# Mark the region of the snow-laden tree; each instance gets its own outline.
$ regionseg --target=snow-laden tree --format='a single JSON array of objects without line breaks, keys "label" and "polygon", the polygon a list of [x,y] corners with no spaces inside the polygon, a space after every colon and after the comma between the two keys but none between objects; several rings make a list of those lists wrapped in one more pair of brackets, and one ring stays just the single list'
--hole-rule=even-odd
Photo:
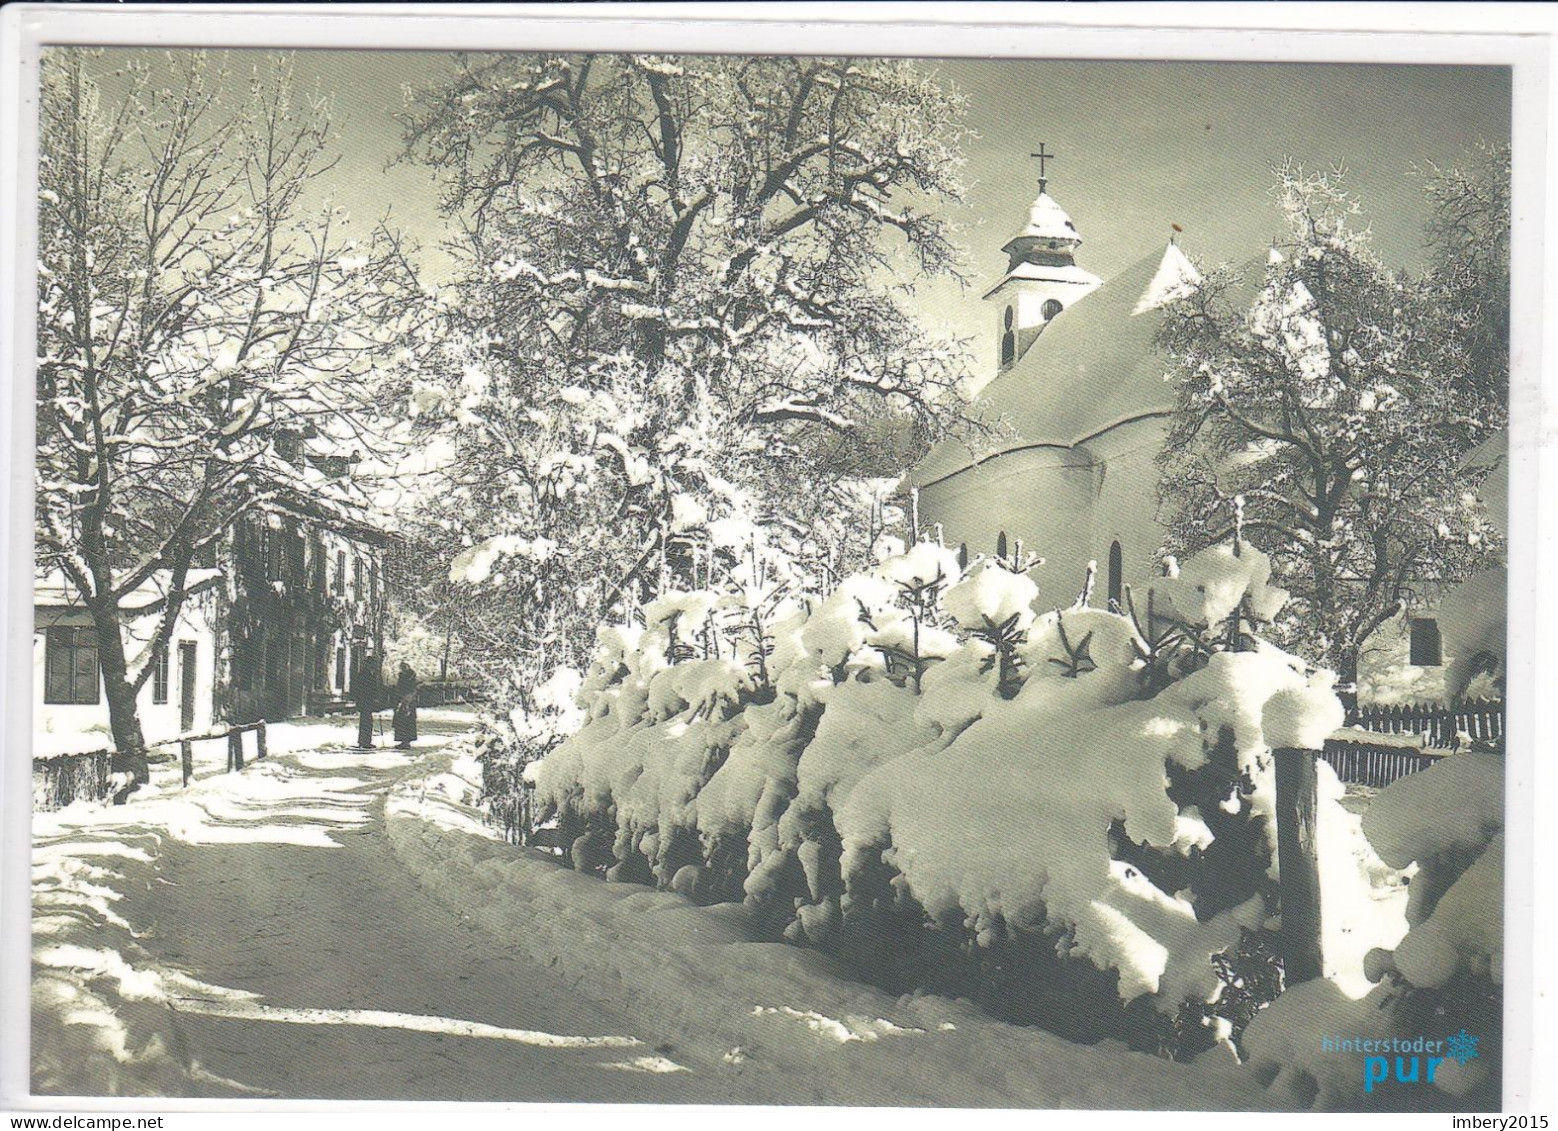
[{"label": "snow-laden tree", "polygon": [[[347,216],[324,199],[321,182],[331,168],[329,107],[293,93],[285,59],[265,59],[246,80],[203,52],[176,52],[156,64],[137,58],[112,71],[104,56],[74,48],[46,52],[42,66],[39,223],[36,532],[38,568],[63,572],[92,616],[115,749],[134,782],[146,777],[145,747],[135,699],[168,644],[190,574],[245,511],[288,496],[305,497],[322,513],[350,502],[350,485],[322,470],[320,454],[381,453],[385,439],[375,433],[382,367],[418,296],[398,243],[383,230],[354,239]],[[150,640],[128,643],[120,605],[127,594],[151,584],[166,594],[159,627]]]},{"label": "snow-laden tree", "polygon": [[449,293],[449,339],[439,362],[426,366],[411,401],[421,421],[450,431],[455,453],[429,504],[461,579],[481,586],[462,632],[471,655],[514,688],[537,681],[560,662],[583,668],[594,628],[607,613],[635,608],[671,583],[688,587],[755,554],[790,556],[811,574],[839,573],[869,550],[880,505],[866,478],[896,474],[881,454],[908,433],[939,435],[957,414],[963,348],[927,334],[902,301],[917,279],[957,271],[946,204],[959,198],[961,100],[923,71],[901,61],[774,58],[672,58],[638,55],[507,55],[464,58],[453,78],[415,98],[407,119],[408,152],[446,177],[445,210],[461,224],[454,248],[463,265]]},{"label": "snow-laden tree", "polygon": [[1168,549],[1183,553],[1228,539],[1239,526],[1271,551],[1277,581],[1294,596],[1276,630],[1286,642],[1337,672],[1344,689],[1356,682],[1359,652],[1368,636],[1403,609],[1430,599],[1492,559],[1499,539],[1475,493],[1484,471],[1466,464],[1467,453],[1506,423],[1507,375],[1486,373],[1487,311],[1452,300],[1443,273],[1419,279],[1392,273],[1377,259],[1340,173],[1310,174],[1290,165],[1281,169],[1276,191],[1286,220],[1286,237],[1273,247],[1261,280],[1243,280],[1230,270],[1210,271],[1202,286],[1167,312],[1160,338],[1181,393],[1163,460],[1163,500],[1173,519]]},{"label": "snow-laden tree", "polygon": [[1483,147],[1472,163],[1443,170],[1432,168],[1424,190],[1432,204],[1428,232],[1432,260],[1426,282],[1440,294],[1442,303],[1457,309],[1470,365],[1468,376],[1484,397],[1501,402],[1507,400],[1509,373],[1511,189],[1511,150],[1508,145]]}]

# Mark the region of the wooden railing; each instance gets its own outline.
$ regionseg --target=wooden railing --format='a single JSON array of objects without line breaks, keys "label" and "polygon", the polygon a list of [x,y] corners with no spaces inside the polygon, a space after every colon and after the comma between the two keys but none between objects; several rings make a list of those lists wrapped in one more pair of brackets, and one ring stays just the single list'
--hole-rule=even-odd
[{"label": "wooden railing", "polygon": [[[419,683],[416,700],[418,707],[480,704],[486,700],[486,694],[479,683],[473,680],[430,680]],[[311,700],[308,709],[310,713],[325,716],[341,714],[358,714],[359,706],[349,695],[342,693],[332,698]],[[391,709],[397,698],[393,685],[386,685],[374,708],[375,714]]]},{"label": "wooden railing", "polygon": [[179,746],[183,785],[187,786],[193,774],[193,743],[225,738],[227,742],[227,773],[244,769],[245,761],[242,738],[243,734],[252,731],[255,735],[255,761],[262,760],[267,757],[267,724],[264,719],[254,723],[236,725],[229,728],[219,728],[203,734],[185,735],[156,743],[148,744],[148,749],[175,744]]},{"label": "wooden railing", "polygon": [[419,683],[417,691],[417,705],[423,707],[478,703],[484,700],[485,696],[479,683],[473,680],[429,680]]},{"label": "wooden railing", "polygon": [[[33,774],[43,778],[42,792],[34,786],[35,807],[41,810],[60,809],[76,800],[102,800],[109,796],[114,751],[109,748],[90,751],[35,757],[33,761]],[[193,776],[193,745],[197,742],[226,739],[226,772],[232,772],[244,769],[245,761],[242,735],[247,732],[255,733],[255,761],[267,757],[267,722],[261,721],[151,742],[146,745],[148,752],[163,747],[177,745],[180,750],[182,782],[186,787]]]}]

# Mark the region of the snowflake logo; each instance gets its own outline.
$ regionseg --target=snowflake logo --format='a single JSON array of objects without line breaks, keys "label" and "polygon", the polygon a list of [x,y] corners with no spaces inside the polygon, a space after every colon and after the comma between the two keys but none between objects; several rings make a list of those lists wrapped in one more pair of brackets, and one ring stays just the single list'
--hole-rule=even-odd
[{"label": "snowflake logo", "polygon": [[1459,1063],[1463,1065],[1479,1056],[1477,1046],[1479,1038],[1468,1034],[1466,1029],[1462,1028],[1459,1033],[1449,1036],[1446,1040],[1449,1055]]}]

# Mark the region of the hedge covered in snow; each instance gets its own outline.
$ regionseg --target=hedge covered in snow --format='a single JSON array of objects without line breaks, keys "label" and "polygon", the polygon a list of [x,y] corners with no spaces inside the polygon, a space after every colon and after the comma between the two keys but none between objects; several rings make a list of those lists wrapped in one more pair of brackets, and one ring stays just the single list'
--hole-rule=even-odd
[{"label": "hedge covered in snow", "polygon": [[[641,624],[606,627],[577,700],[584,724],[528,771],[540,813],[557,817],[575,867],[679,891],[705,902],[744,900],[775,935],[834,951],[880,981],[957,993],[1077,1038],[1122,1037],[1136,1045],[1188,1051],[1226,1037],[1280,986],[1263,941],[1275,907],[1273,744],[1317,745],[1343,718],[1329,679],[1253,635],[1283,604],[1265,555],[1247,544],[1218,546],[1175,568],[1123,614],[1077,605],[1037,614],[1038,592],[1020,560],[980,558],[965,569],[941,546],[924,543],[888,554],[874,570],[846,578],[824,597],[797,597],[767,583],[758,562],[722,590],[673,593],[644,609]],[[1367,853],[1349,849],[1356,884],[1366,886]]]}]

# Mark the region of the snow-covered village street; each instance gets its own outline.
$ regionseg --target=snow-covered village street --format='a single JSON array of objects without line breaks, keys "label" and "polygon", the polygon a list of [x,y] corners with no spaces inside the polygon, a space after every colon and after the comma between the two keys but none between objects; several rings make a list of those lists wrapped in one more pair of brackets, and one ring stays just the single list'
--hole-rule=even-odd
[{"label": "snow-covered village street", "polygon": [[40,1092],[237,1096],[860,1104],[900,1103],[1095,1106],[1124,1080],[1156,1107],[1272,1106],[1255,1079],[1228,1061],[1178,1065],[1110,1045],[1088,1048],[991,1020],[967,1005],[925,995],[899,1001],[850,979],[817,953],[746,939],[739,905],[697,909],[681,896],[581,877],[534,851],[503,845],[465,803],[471,762],[438,749],[463,734],[465,717],[437,711],[426,748],[411,759],[395,750],[352,751],[346,724],[277,726],[277,753],[241,773],[204,775],[182,794],[174,780],[122,809],[79,805],[39,818],[35,834],[35,934],[38,1082]]},{"label": "snow-covered village street", "polygon": [[[384,834],[384,794],[409,772],[403,755],[356,755],[337,746],[295,754],[236,778],[207,783],[215,795],[183,803],[198,824],[151,826],[132,842],[157,854],[157,877],[127,908],[156,969],[182,969],[210,985],[172,994],[167,1002],[170,1043],[212,1074],[267,1093],[321,1097],[441,1098],[668,1099],[676,1094],[662,1077],[637,1066],[670,1062],[644,1056],[643,1042],[619,1034],[620,1021],[571,991],[564,977],[472,928],[454,909],[428,896],[396,858]],[[135,827],[117,823],[93,832],[121,839]]]}]

